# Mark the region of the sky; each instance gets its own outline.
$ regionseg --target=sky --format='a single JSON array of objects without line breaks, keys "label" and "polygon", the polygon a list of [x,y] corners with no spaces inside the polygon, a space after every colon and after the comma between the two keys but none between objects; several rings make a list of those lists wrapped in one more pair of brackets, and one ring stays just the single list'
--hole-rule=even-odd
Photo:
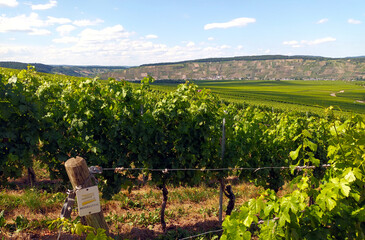
[{"label": "sky", "polygon": [[216,57],[226,57],[260,55],[308,55],[332,57],[365,56],[365,0],[359,0],[153,0],[4,0],[0,0],[0,61],[14,61],[60,65],[88,65],[133,66],[150,63],[171,62]]}]

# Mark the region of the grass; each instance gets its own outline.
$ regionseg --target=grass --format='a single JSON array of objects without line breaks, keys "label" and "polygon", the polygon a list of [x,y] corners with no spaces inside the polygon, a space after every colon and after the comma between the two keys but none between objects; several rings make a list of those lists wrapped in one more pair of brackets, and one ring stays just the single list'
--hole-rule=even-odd
[{"label": "grass", "polygon": [[17,209],[27,208],[31,211],[45,211],[50,208],[58,207],[59,203],[63,202],[66,196],[66,193],[60,193],[50,194],[45,191],[41,191],[36,189],[29,188],[31,189],[21,190],[17,191],[13,190],[8,191],[4,190],[0,193],[0,209],[6,209],[7,211],[11,211]]},{"label": "grass", "polygon": [[196,187],[192,187],[188,188],[184,187],[179,187],[181,188],[176,188],[172,193],[171,191],[170,197],[171,201],[175,201],[180,203],[187,202],[198,203],[206,201],[208,199],[213,197],[218,194],[218,190],[214,188],[210,188]]},{"label": "grass", "polygon": [[[365,100],[365,88],[356,82],[334,81],[302,81],[298,80],[294,81],[264,81],[229,80],[225,81],[192,81],[201,88],[211,89],[212,92],[218,95],[223,99],[230,102],[245,103],[252,105],[256,105],[291,111],[310,112],[322,115],[323,109],[332,106],[343,114],[354,113],[365,114],[365,104],[357,102],[359,100]],[[176,88],[177,84],[169,83],[158,83],[158,81],[153,84],[153,88],[164,91],[170,91]],[[330,95],[335,92],[336,98]]]}]

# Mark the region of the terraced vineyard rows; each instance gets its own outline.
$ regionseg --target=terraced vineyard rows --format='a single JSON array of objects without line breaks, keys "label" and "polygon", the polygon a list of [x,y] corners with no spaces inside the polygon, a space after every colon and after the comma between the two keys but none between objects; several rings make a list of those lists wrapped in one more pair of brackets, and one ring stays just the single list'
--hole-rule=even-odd
[{"label": "terraced vineyard rows", "polygon": [[[273,107],[276,109],[290,110],[288,111],[312,112],[318,114],[322,114],[324,109],[332,105],[339,114],[348,115],[347,112],[353,112],[361,114],[365,114],[365,104],[360,102],[365,99],[365,88],[361,85],[355,82],[333,81],[302,81],[298,80],[294,81],[241,81],[235,80],[233,81],[192,81],[202,88],[211,89],[212,92],[218,94],[221,98],[230,102],[243,103],[259,106]],[[165,91],[172,90],[178,84],[166,83],[167,82],[160,83],[157,81],[153,87]],[[342,91],[334,97],[330,95],[336,93]]]}]

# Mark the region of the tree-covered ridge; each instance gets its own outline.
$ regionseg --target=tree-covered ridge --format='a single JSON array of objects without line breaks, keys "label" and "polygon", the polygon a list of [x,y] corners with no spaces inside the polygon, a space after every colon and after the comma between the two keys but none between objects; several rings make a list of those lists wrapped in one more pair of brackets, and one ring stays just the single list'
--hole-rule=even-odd
[{"label": "tree-covered ridge", "polygon": [[34,66],[37,70],[37,71],[47,73],[52,73],[52,71],[53,67],[48,65],[37,63],[28,64],[26,63],[19,62],[3,61],[5,62],[0,62],[0,67],[14,69],[22,70],[23,69],[27,69],[28,65],[30,65]]},{"label": "tree-covered ridge", "polygon": [[38,63],[26,63],[18,62],[4,61],[0,63],[0,67],[8,68],[13,69],[23,70],[27,69],[28,65],[34,66],[37,70],[39,72],[57,74],[72,76],[83,77],[93,77],[100,73],[110,72],[127,68],[128,67],[108,66],[89,66],[55,65],[49,65]]}]

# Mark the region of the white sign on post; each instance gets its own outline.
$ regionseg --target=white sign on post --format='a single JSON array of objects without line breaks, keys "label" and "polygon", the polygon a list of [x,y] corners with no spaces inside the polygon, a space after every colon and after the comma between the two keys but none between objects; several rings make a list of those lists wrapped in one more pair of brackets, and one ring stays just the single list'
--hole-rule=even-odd
[{"label": "white sign on post", "polygon": [[84,216],[100,212],[101,208],[99,199],[99,195],[98,186],[91,186],[93,187],[84,188],[76,191],[76,194],[78,206],[79,216]]}]

